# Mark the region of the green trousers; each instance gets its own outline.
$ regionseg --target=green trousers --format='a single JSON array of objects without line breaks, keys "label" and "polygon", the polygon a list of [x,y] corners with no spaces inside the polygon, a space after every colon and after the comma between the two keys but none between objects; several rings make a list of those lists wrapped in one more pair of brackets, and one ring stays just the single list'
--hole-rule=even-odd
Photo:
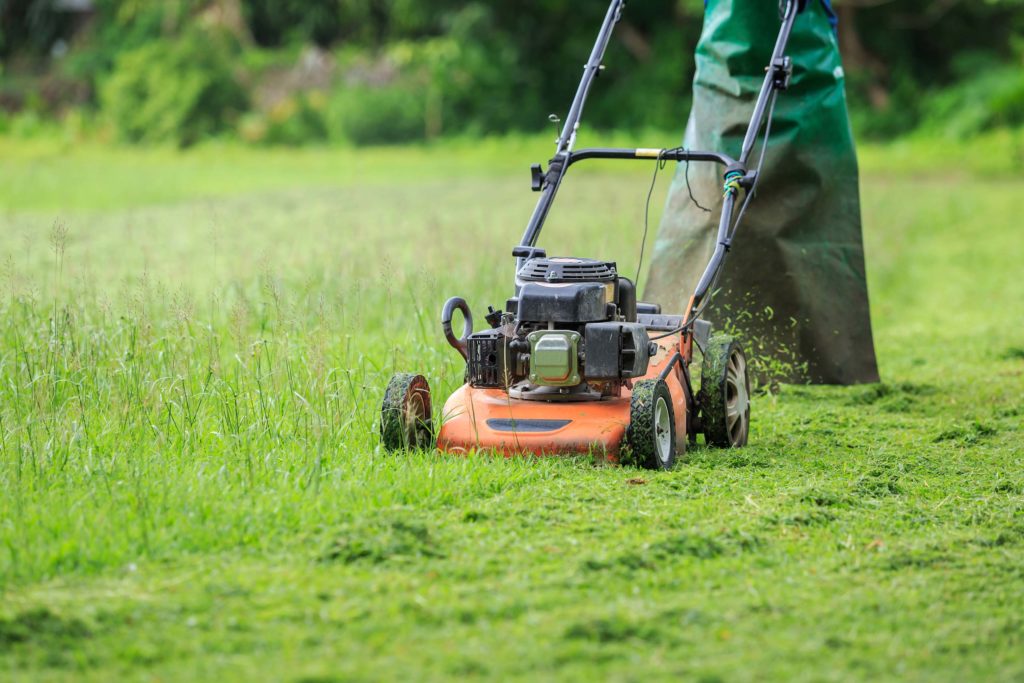
[{"label": "green trousers", "polygon": [[[857,161],[847,112],[843,69],[829,14],[819,1],[813,0],[797,18],[787,52],[793,59],[794,71],[790,89],[779,93],[760,182],[733,245],[706,318],[742,337],[764,373],[779,381],[842,384],[879,381],[872,336],[861,231]],[[770,0],[709,0],[697,52],[693,105],[683,140],[687,149],[717,150],[737,157],[780,25],[777,3]],[[659,231],[644,300],[661,302],[667,310],[682,311],[713,250],[722,195],[722,169],[712,164],[679,164]],[[762,152],[759,144],[754,150],[750,167],[755,166]],[[691,193],[710,213],[691,200]]]}]

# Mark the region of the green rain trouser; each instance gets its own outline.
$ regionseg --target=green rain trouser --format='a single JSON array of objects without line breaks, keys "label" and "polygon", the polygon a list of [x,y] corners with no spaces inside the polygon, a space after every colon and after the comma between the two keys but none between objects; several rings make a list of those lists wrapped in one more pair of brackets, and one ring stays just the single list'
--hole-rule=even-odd
[{"label": "green rain trouser", "polygon": [[[763,373],[778,381],[844,384],[879,381],[871,329],[861,231],[857,161],[847,113],[843,71],[834,32],[822,3],[812,0],[797,18],[787,51],[795,66],[790,89],[779,93],[771,127],[771,137],[758,186],[735,240],[705,317],[718,326],[738,331]],[[683,141],[687,149],[721,151],[737,158],[780,26],[777,3],[770,0],[710,0],[697,50],[693,105]],[[722,194],[722,169],[714,164],[679,164],[659,232],[644,300],[661,302],[667,310],[682,311],[714,249]],[[762,151],[758,144],[749,164],[754,169]],[[690,198],[690,189],[698,202],[712,211],[700,209]]]}]

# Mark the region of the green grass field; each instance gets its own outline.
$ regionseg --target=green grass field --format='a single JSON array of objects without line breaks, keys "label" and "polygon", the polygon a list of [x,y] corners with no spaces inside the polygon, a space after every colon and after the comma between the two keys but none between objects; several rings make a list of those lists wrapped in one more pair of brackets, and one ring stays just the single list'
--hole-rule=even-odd
[{"label": "green grass field", "polygon": [[[607,680],[1023,680],[1024,676],[1024,247],[1019,140],[997,136],[977,143],[989,156],[968,161],[966,146],[917,141],[862,150],[866,247],[882,384],[848,388],[785,387],[755,401],[751,448],[727,452],[699,447],[671,474],[623,469],[581,459],[515,460],[381,452],[375,425],[383,387],[393,370],[419,370],[431,380],[436,406],[462,379],[461,363],[442,339],[436,317],[443,299],[461,293],[478,310],[508,296],[514,245],[532,205],[527,168],[551,152],[547,138],[389,150],[259,151],[210,146],[189,152],[139,151],[0,141],[0,678],[7,680]],[[600,164],[574,171],[542,240],[549,251],[636,261],[649,166]]]}]

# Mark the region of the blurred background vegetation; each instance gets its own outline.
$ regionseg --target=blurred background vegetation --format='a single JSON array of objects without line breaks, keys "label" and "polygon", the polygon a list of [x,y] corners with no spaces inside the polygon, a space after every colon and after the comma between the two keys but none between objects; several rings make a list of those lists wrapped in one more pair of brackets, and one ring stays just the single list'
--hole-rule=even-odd
[{"label": "blurred background vegetation", "polygon": [[[0,0],[0,134],[22,137],[56,130],[75,139],[189,145],[211,137],[236,138],[252,144],[293,145],[329,142],[352,145],[400,143],[434,138],[542,130],[550,113],[563,114],[606,6],[604,2],[461,0]],[[917,131],[958,138],[1024,124],[1024,0],[834,0],[855,128],[862,138],[889,138]],[[689,106],[694,46],[701,30],[703,0],[646,0],[632,3],[606,58],[607,75],[588,106],[587,123],[598,129],[682,131]]]}]

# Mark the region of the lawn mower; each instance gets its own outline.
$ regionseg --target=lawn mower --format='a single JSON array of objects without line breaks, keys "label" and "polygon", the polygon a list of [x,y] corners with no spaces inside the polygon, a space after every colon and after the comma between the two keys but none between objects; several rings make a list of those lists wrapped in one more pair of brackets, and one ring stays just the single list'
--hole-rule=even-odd
[{"label": "lawn mower", "polygon": [[[760,168],[747,168],[752,152],[764,129],[761,158],[767,145],[775,98],[790,85],[792,62],[784,53],[795,19],[807,0],[789,0],[780,5],[781,29],[737,160],[719,152],[673,149],[574,148],[585,101],[598,74],[611,35],[624,10],[624,0],[612,0],[547,168],[532,166],[532,187],[541,194],[519,245],[511,252],[516,261],[514,294],[498,311],[491,307],[485,317],[489,329],[474,331],[473,316],[465,300],[455,296],[444,304],[440,320],[446,340],[466,361],[465,382],[444,404],[441,423],[435,435],[429,384],[421,374],[397,373],[387,385],[379,423],[385,449],[436,448],[448,452],[498,451],[507,455],[599,453],[619,463],[655,469],[670,469],[700,431],[709,445],[739,448],[747,443],[750,424],[750,383],[746,356],[738,340],[716,333],[702,317],[757,182]],[[716,247],[682,315],[663,313],[659,304],[638,302],[635,283],[620,273],[615,262],[573,257],[550,257],[537,245],[544,222],[570,166],[587,159],[606,159],[720,163],[724,185]],[[695,394],[690,371],[695,343],[702,355],[699,389]],[[452,330],[456,310],[464,317],[461,337]]]}]

